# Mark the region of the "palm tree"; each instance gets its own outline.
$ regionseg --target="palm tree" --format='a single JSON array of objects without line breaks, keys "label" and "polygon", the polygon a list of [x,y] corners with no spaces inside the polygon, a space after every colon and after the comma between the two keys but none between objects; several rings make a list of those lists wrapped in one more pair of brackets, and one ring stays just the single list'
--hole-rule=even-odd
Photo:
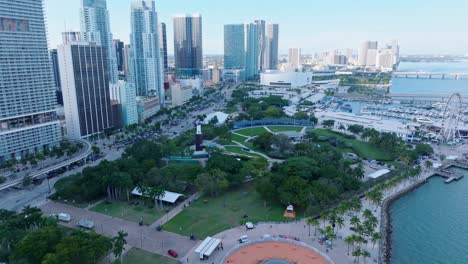
[{"label": "palm tree", "polygon": [[363,250],[361,253],[361,254],[364,258],[364,263],[366,263],[367,258],[370,257],[370,253],[366,250]]},{"label": "palm tree", "polygon": [[313,219],[310,217],[309,216],[306,220],[306,223],[308,227],[308,233],[309,237],[311,235],[311,231],[310,228],[312,224]]},{"label": "palm tree", "polygon": [[371,240],[373,244],[373,249],[374,247],[378,240],[379,241],[381,238],[380,233],[376,232],[373,232],[371,236]]},{"label": "palm tree", "polygon": [[355,263],[358,263],[359,261],[359,257],[361,256],[361,252],[362,253],[360,248],[355,249],[352,253],[352,256],[355,257]]},{"label": "palm tree", "polygon": [[354,244],[354,239],[353,235],[351,235],[346,237],[345,237],[344,241],[347,245],[347,255],[349,255],[349,253],[350,245]]},{"label": "palm tree", "polygon": [[363,211],[363,217],[366,219],[368,219],[373,216],[373,215],[371,211],[372,210],[366,209]]},{"label": "palm tree", "polygon": [[360,219],[355,215],[351,217],[350,222],[352,226],[353,224],[353,226],[355,229],[360,222]]},{"label": "palm tree", "polygon": [[125,249],[125,244],[126,246],[127,242],[125,238],[129,235],[127,233],[123,231],[119,231],[117,235],[113,239],[113,253],[115,257],[120,259],[120,263],[123,264],[123,254],[122,254]]},{"label": "palm tree", "polygon": [[25,228],[28,229],[36,227],[41,223],[42,217],[42,212],[39,208],[35,207],[32,207],[28,205],[29,206],[25,206],[22,210],[21,215],[23,219],[23,223]]},{"label": "palm tree", "polygon": [[325,224],[328,217],[328,212],[326,211],[322,211],[320,215],[320,218],[323,222],[323,228],[325,228]]},{"label": "palm tree", "polygon": [[338,232],[338,229],[340,229],[344,227],[344,219],[340,216],[338,216],[336,220],[336,224],[337,228],[336,232]]},{"label": "palm tree", "polygon": [[314,218],[313,220],[312,218],[311,225],[314,226],[314,236],[316,236],[317,227],[319,227],[319,223],[318,219]]}]

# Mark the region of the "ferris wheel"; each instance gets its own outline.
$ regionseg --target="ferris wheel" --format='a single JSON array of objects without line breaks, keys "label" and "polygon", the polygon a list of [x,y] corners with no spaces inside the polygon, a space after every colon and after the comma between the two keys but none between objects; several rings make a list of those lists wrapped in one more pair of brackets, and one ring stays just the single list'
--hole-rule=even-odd
[{"label": "ferris wheel", "polygon": [[461,97],[459,93],[454,93],[449,99],[445,108],[442,121],[442,126],[438,137],[441,142],[451,144],[458,142],[460,139],[459,124],[462,119],[463,115],[463,109]]}]

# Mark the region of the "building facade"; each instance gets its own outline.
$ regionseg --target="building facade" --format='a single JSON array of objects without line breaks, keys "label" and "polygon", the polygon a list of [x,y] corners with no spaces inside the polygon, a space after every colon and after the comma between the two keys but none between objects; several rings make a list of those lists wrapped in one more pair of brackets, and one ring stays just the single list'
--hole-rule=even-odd
[{"label": "building facade", "polygon": [[191,78],[200,76],[203,65],[202,29],[202,18],[200,14],[186,14],[184,15],[178,15],[173,18],[174,26],[174,50],[176,74],[179,78]]},{"label": "building facade", "polygon": [[124,46],[125,48],[124,42],[120,41],[119,39],[115,39],[114,41],[113,39],[113,44],[115,51],[116,57],[117,69],[119,72],[123,72],[124,64]]},{"label": "building facade", "polygon": [[14,4],[9,0],[0,0],[0,144],[0,162],[12,159],[20,159],[30,154],[48,149],[58,145],[62,138],[60,123],[55,112],[56,102],[54,79],[52,73],[52,65],[49,58],[42,0],[17,0]]},{"label": "building facade", "polygon": [[257,77],[259,73],[258,57],[259,55],[259,29],[257,23],[249,23],[244,25],[245,29],[244,31],[245,33],[244,42],[245,40],[245,79],[251,79]]},{"label": "building facade", "polygon": [[288,54],[288,60],[289,64],[292,68],[297,69],[301,66],[301,49],[299,48],[290,48]]},{"label": "building facade", "polygon": [[106,49],[107,54],[107,58],[109,81],[113,83],[117,82],[118,80],[117,60],[115,54],[115,50],[112,41],[112,37],[109,20],[109,14],[107,8],[107,0],[81,0],[80,18],[81,24],[81,29],[85,41],[94,42]]},{"label": "building facade", "polygon": [[161,56],[163,63],[163,68],[165,72],[168,70],[168,58],[167,39],[167,33],[166,24],[164,23],[160,23],[159,26],[159,44],[161,51]]},{"label": "building facade", "polygon": [[266,22],[263,20],[256,20],[253,22],[257,25],[258,29],[258,62],[259,72],[263,71],[263,64],[265,51],[266,43]]},{"label": "building facade", "polygon": [[134,83],[137,91],[137,96],[155,96],[159,98],[161,106],[164,102],[164,91],[163,82],[164,78],[160,53],[157,14],[155,8],[155,2],[147,0],[133,0],[131,7],[131,65],[130,82]]},{"label": "building facade", "polygon": [[62,89],[64,98],[64,107],[67,137],[77,139],[88,138],[102,133],[113,126],[112,110],[109,86],[107,56],[107,49],[92,42],[69,42],[59,46],[58,51],[61,74]]},{"label": "building facade", "polygon": [[114,84],[111,84],[110,91],[110,95],[112,100],[118,101],[121,106],[121,112],[122,125],[125,126],[138,123],[138,118],[136,96],[136,92],[134,84],[123,81],[120,81]]},{"label": "building facade", "polygon": [[366,66],[368,61],[368,51],[371,50],[377,50],[378,46],[378,42],[376,41],[366,41],[362,42],[358,52],[358,66]]},{"label": "building facade", "polygon": [[263,70],[274,70],[278,68],[279,50],[279,25],[277,24],[268,24],[267,27],[266,39],[265,44],[265,49],[263,66]]},{"label": "building facade", "polygon": [[224,69],[244,69],[245,65],[245,43],[244,39],[245,33],[245,29],[243,24],[231,24],[227,25],[224,25]]}]

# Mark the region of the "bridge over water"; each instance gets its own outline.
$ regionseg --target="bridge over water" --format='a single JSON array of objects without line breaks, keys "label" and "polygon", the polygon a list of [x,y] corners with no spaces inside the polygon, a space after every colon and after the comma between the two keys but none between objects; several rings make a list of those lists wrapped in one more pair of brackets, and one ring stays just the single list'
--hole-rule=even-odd
[{"label": "bridge over water", "polygon": [[447,72],[441,72],[419,71],[395,71],[397,72],[393,72],[392,77],[395,78],[406,78],[427,79],[454,79],[452,80],[468,79],[468,72],[457,72],[453,73]]}]

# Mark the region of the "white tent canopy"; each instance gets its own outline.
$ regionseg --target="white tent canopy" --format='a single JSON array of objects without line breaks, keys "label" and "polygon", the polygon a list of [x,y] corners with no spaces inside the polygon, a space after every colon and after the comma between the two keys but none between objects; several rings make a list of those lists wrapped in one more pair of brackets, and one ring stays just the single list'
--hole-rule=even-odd
[{"label": "white tent canopy", "polygon": [[384,169],[380,170],[368,175],[367,177],[373,179],[379,178],[380,177],[390,172],[391,171],[387,169]]},{"label": "white tent canopy", "polygon": [[[163,202],[172,203],[172,204],[176,202],[179,197],[183,196],[183,194],[176,193],[168,191],[165,191],[163,196],[161,199]],[[139,196],[143,196],[139,187],[135,187],[132,191],[131,193],[134,195]]]},{"label": "white tent canopy", "polygon": [[195,253],[202,255],[200,254],[202,254],[209,257],[212,253],[217,247],[220,244],[221,240],[216,238],[210,237],[208,237],[196,248]]}]

